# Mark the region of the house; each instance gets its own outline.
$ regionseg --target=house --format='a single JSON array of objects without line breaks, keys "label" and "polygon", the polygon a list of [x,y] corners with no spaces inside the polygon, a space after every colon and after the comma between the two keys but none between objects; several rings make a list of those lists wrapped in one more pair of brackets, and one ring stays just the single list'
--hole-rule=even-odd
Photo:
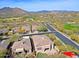
[{"label": "house", "polygon": [[7,40],[4,40],[0,42],[0,47],[4,47],[3,48],[7,49],[7,48],[9,44],[6,44],[5,41]]},{"label": "house", "polygon": [[37,22],[38,23],[32,23],[32,32],[33,32],[37,31],[37,27],[41,25],[41,24]]},{"label": "house", "polygon": [[28,33],[30,30],[30,26],[28,25],[22,25],[21,27],[19,26],[12,29],[13,32],[16,33],[21,33],[19,32],[24,33]]},{"label": "house", "polygon": [[2,35],[8,33],[9,30],[7,29],[0,29],[0,35]]},{"label": "house", "polygon": [[30,32],[30,26],[29,25],[26,25],[22,26],[25,31],[24,33],[26,33]]},{"label": "house", "polygon": [[31,46],[30,40],[28,36],[26,36],[22,38],[22,40],[15,42],[14,43],[11,48],[12,54],[29,54],[33,51],[30,50],[32,49]]},{"label": "house", "polygon": [[49,39],[50,38],[44,35],[35,35],[33,36],[32,37],[33,42],[34,46],[34,49],[36,53],[40,52],[45,53],[47,53],[53,50],[54,48],[54,43]]}]

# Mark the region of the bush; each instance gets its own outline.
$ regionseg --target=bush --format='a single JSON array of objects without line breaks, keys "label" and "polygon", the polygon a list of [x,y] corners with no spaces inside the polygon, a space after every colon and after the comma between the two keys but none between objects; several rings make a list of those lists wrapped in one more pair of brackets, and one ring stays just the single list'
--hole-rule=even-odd
[{"label": "bush", "polygon": [[44,26],[38,26],[37,29],[37,31],[41,32],[45,32],[48,31],[46,27]]},{"label": "bush", "polygon": [[39,58],[46,58],[48,55],[44,53],[39,53],[41,52],[37,53],[36,57]]},{"label": "bush", "polygon": [[66,50],[69,51],[77,50],[77,49],[70,45],[66,45],[67,49],[66,47]]},{"label": "bush", "polygon": [[4,40],[2,36],[0,36],[0,41]]},{"label": "bush", "polygon": [[0,48],[0,58],[5,58],[3,57],[7,55],[6,54],[7,50],[1,47]]}]

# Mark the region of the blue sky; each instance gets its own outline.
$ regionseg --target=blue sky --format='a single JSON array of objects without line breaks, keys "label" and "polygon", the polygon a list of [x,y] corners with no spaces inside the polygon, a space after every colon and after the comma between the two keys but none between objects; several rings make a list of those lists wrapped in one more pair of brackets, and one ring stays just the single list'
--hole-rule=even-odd
[{"label": "blue sky", "polygon": [[0,0],[0,8],[7,7],[16,7],[21,8],[28,11],[35,11],[48,10],[66,10],[79,11],[79,0]]}]

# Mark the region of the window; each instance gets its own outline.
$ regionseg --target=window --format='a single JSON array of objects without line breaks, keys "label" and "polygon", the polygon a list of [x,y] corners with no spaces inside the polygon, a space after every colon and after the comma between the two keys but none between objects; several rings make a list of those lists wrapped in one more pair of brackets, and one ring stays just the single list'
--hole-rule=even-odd
[{"label": "window", "polygon": [[24,40],[23,44],[27,43],[25,42]]},{"label": "window", "polygon": [[16,52],[17,55],[23,53],[21,52]]},{"label": "window", "polygon": [[20,54],[23,52],[18,52]]},{"label": "window", "polygon": [[[52,43],[50,46],[50,51],[52,48]],[[53,45],[53,47],[54,47],[54,46]]]},{"label": "window", "polygon": [[29,52],[29,50],[25,50],[24,48],[24,52],[27,53]]},{"label": "window", "polygon": [[45,51],[50,49],[49,48],[45,48],[44,52]]}]

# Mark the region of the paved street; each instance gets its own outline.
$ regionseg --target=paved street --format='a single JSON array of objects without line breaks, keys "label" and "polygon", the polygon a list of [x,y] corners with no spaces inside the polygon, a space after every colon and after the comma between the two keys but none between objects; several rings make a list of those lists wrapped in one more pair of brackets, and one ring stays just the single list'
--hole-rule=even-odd
[{"label": "paved street", "polygon": [[[51,32],[52,30],[52,33],[54,33],[60,40],[66,44],[72,45],[73,46],[78,49],[79,49],[79,44],[78,44],[71,39],[70,39],[63,34],[58,31],[55,29],[53,29],[55,28],[48,23],[45,23],[45,27],[46,25]],[[56,32],[53,32],[54,30]]]},{"label": "paved street", "polygon": [[27,36],[38,35],[49,34],[53,32],[40,32],[38,33],[34,33],[24,34],[20,34],[20,36]]}]

